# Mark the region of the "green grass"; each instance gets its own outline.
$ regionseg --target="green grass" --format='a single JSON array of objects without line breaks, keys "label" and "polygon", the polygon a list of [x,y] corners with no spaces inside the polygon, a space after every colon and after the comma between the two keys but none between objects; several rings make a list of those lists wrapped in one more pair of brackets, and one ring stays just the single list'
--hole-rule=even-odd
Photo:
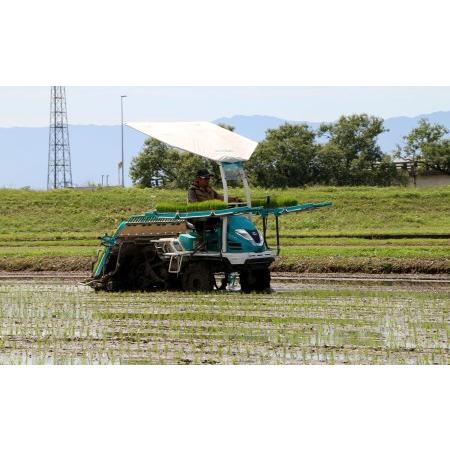
[{"label": "green grass", "polygon": [[[291,268],[293,259],[313,262],[316,268],[331,258],[344,260],[374,258],[380,261],[385,260],[387,268],[392,263],[391,259],[408,260],[415,259],[414,268],[420,266],[416,260],[434,260],[439,267],[443,268],[450,258],[449,239],[444,237],[450,236],[450,187],[432,188],[378,188],[366,187],[350,188],[317,187],[308,189],[270,190],[253,189],[253,197],[261,202],[268,194],[273,202],[288,203],[297,199],[300,203],[310,202],[333,201],[333,206],[312,211],[281,216],[280,223],[283,249],[281,254]],[[173,204],[185,204],[186,192],[177,190],[104,188],[92,191],[63,190],[44,192],[0,189],[0,268],[10,267],[11,259],[53,257],[70,257],[91,258],[97,247],[97,237],[107,232],[111,233],[124,218],[154,209],[156,205],[171,209]],[[272,245],[275,226],[273,219],[269,224],[268,233]],[[242,191],[233,190],[230,195],[244,196]],[[383,239],[363,239],[363,237],[379,237]],[[441,236],[437,239],[430,239],[432,235]]]},{"label": "green grass", "polygon": [[238,293],[206,294],[154,292],[150,293],[96,293],[88,287],[67,284],[2,282],[0,289],[0,364],[449,364],[449,332],[450,294],[444,290],[374,290],[347,288],[311,288],[295,292],[281,292],[269,295],[243,295]]},{"label": "green grass", "polygon": [[[433,242],[429,245],[392,245],[388,246],[364,244],[354,245],[348,245],[334,241],[327,244],[323,243],[318,245],[313,242],[309,244],[299,245],[294,245],[286,243],[281,249],[280,256],[315,257],[326,257],[330,256],[343,257],[395,257],[399,258],[422,257],[449,257],[449,249],[448,242],[444,247]],[[94,256],[98,247],[98,242],[94,241],[85,241],[86,244],[80,245],[76,242],[64,243],[34,241],[34,242],[0,243],[0,257],[11,255],[14,256]]]},{"label": "green grass", "polygon": [[0,246],[0,258],[3,257],[13,256],[18,257],[37,257],[52,256],[83,257],[88,256],[95,257],[97,246],[93,245],[91,246],[38,246],[32,247]]},{"label": "green grass", "polygon": [[98,247],[98,239],[78,239],[56,240],[39,240],[36,236],[34,239],[22,240],[6,240],[0,239],[0,245],[2,248],[7,247],[23,247],[21,248],[30,247],[85,247],[87,246],[92,247]]},{"label": "green grass", "polygon": [[400,258],[423,257],[436,257],[441,258],[449,257],[449,247],[427,246],[399,247],[389,247],[385,248],[377,247],[347,246],[348,247],[338,246],[318,246],[312,245],[308,247],[302,246],[289,246],[282,248],[280,255],[283,256],[309,257],[327,257],[331,256],[336,257],[395,257]]},{"label": "green grass", "polygon": [[[282,196],[294,198],[301,202],[333,201],[333,207],[286,216],[281,219],[282,229],[285,234],[307,235],[312,234],[341,234],[356,235],[360,233],[368,234],[405,233],[450,233],[450,187],[434,188],[350,188],[318,188],[290,189],[285,191],[253,189],[254,197],[262,199],[266,194],[272,197]],[[154,209],[158,203],[173,202],[185,203],[186,192],[177,190],[141,189],[105,189],[90,191],[62,190],[46,192],[39,192],[20,190],[0,189],[0,235],[16,236],[38,234],[61,236],[75,234],[93,236],[93,234],[112,230],[122,219]],[[235,190],[232,195],[242,195],[242,191]]]},{"label": "green grass", "polygon": [[[444,247],[450,245],[450,238],[429,238],[425,237],[415,238],[408,238],[386,239],[379,238],[373,239],[369,238],[343,237],[301,237],[286,236],[282,235],[282,244],[286,245],[307,246],[313,245],[318,246],[359,246],[382,247],[397,247],[420,246],[440,246]],[[269,244],[276,244],[275,235],[268,234],[267,236]]]}]

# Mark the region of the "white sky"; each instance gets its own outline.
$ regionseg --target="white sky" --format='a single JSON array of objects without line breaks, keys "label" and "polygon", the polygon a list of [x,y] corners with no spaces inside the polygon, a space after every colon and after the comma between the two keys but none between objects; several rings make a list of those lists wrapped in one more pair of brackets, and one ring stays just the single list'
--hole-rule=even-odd
[{"label": "white sky", "polygon": [[[120,94],[128,95],[124,102],[125,121],[154,120],[213,120],[220,117],[240,114],[245,115],[268,115],[290,120],[323,121],[332,121],[342,114],[365,112],[386,118],[396,116],[411,116],[443,110],[450,110],[450,87],[282,87],[139,87],[135,86],[123,87],[73,87],[67,86],[67,100],[69,120],[70,124],[90,124],[111,125],[120,123]],[[5,87],[0,87],[0,127],[29,126],[48,126],[50,87]]]}]

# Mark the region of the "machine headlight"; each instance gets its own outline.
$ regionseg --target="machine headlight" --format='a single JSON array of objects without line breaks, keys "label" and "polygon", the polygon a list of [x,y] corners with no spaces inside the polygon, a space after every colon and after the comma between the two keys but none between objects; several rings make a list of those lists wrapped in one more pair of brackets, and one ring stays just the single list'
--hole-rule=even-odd
[{"label": "machine headlight", "polygon": [[262,246],[264,243],[264,239],[262,235],[259,231],[260,230],[254,230],[249,233],[252,237],[254,241],[254,243],[258,246]]},{"label": "machine headlight", "polygon": [[244,229],[236,229],[235,232],[240,236],[247,240],[252,242],[254,245],[261,246],[265,243],[263,237],[259,231],[257,230],[248,231]]},{"label": "machine headlight", "polygon": [[236,229],[235,232],[237,234],[243,238],[249,241],[253,241],[253,239],[251,235],[244,229]]},{"label": "machine headlight", "polygon": [[258,229],[258,233],[260,241],[260,245],[263,245],[264,243],[264,238],[261,232]]}]

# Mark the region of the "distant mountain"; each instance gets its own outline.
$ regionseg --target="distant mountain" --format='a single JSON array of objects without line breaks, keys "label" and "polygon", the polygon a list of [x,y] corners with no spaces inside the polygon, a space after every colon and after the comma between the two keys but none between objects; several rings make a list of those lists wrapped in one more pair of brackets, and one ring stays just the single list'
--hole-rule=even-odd
[{"label": "distant mountain", "polygon": [[[288,121],[277,117],[256,115],[250,116],[236,115],[231,117],[224,117],[214,120],[215,124],[223,123],[229,125],[234,126],[236,132],[242,135],[258,142],[264,139],[266,130],[277,128],[284,123]],[[289,121],[289,123],[299,123],[294,121]]]},{"label": "distant mountain", "polygon": [[[48,127],[40,128],[0,128],[0,187],[17,187],[30,186],[36,189],[45,189],[47,181],[48,135]],[[121,156],[120,126],[74,125],[69,127],[69,133],[71,148],[73,182],[77,185],[85,185],[89,182],[101,183],[101,175],[109,174],[109,185],[118,184],[117,165]],[[415,117],[393,117],[385,120],[385,125],[390,131],[380,136],[379,143],[384,152],[391,153],[395,147],[410,130],[415,127],[421,118],[427,118],[433,123],[442,123],[450,129],[450,111],[425,114]],[[264,139],[266,130],[270,128],[277,128],[288,120],[269,116],[247,116],[237,115],[232,117],[222,117],[213,122],[218,123],[223,122],[234,126],[237,132],[251,139],[258,141]],[[126,174],[132,157],[138,154],[144,143],[146,136],[132,129],[124,127],[125,172]],[[320,124],[316,122],[305,122],[316,130]],[[125,184],[130,185],[131,181],[127,176]],[[287,121],[291,123],[301,123],[298,121]]]},{"label": "distant mountain", "polygon": [[[410,130],[416,126],[421,118],[426,118],[432,123],[441,123],[450,129],[450,111],[445,112],[438,112],[412,117],[396,117],[385,119],[385,126],[389,131],[381,135],[378,140],[381,149],[386,153],[392,153],[396,146],[402,142],[402,137],[409,133]],[[320,123],[316,122],[300,121],[292,121],[269,116],[247,116],[238,115],[230,117],[223,117],[215,120],[214,123],[224,123],[234,126],[236,132],[259,142],[264,139],[267,128],[276,128],[285,122],[294,123],[306,123],[314,129],[318,128]]]},{"label": "distant mountain", "polygon": [[[17,187],[30,186],[37,189],[45,189],[47,181],[48,141],[48,127],[41,128],[0,128],[0,187]],[[121,158],[121,126],[74,125],[69,127],[73,183],[77,185],[85,185],[89,182],[101,183],[101,175],[109,175],[109,185],[118,184],[118,169],[117,165]],[[132,157],[139,153],[147,136],[125,126],[124,131],[124,144],[125,166],[128,167]],[[130,186],[131,180],[126,176],[126,183]]]},{"label": "distant mountain", "polygon": [[432,123],[439,123],[445,126],[450,130],[450,111],[444,112],[436,112],[428,114],[425,114],[414,117],[396,117],[385,119],[385,127],[391,131],[382,134],[379,138],[378,141],[382,150],[387,153],[391,153],[395,149],[397,144],[401,144],[403,136],[407,135],[414,127],[416,127],[420,119],[428,119]]}]

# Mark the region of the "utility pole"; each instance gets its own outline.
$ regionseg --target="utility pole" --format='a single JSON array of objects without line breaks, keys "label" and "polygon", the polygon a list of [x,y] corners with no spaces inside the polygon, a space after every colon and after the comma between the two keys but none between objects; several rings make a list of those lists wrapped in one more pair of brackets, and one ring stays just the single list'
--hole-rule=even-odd
[{"label": "utility pole", "polygon": [[123,109],[123,99],[127,97],[126,95],[121,95],[121,169],[122,187],[126,186],[125,185],[124,180],[124,130]]},{"label": "utility pole", "polygon": [[47,189],[52,189],[72,187],[72,176],[67,114],[65,87],[59,86],[51,86],[50,116],[49,139],[48,168]]}]

